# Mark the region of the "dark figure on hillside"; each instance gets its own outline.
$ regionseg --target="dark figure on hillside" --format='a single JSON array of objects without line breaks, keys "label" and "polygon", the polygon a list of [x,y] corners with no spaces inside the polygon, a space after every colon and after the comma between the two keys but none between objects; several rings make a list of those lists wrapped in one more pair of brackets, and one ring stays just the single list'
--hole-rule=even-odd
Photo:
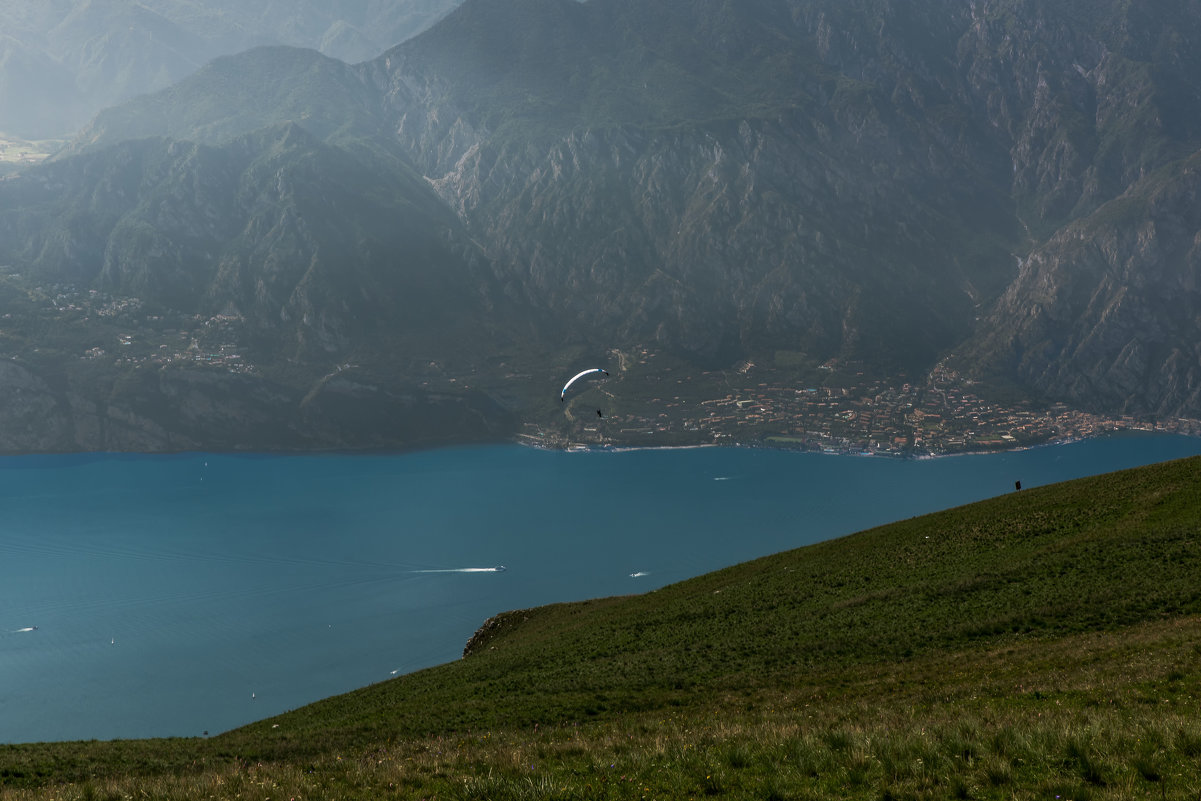
[{"label": "dark figure on hillside", "polygon": [[1021,488],[1021,484],[1020,480],[1016,481],[1015,482],[1015,490],[1016,490],[1020,491],[1022,487]]}]

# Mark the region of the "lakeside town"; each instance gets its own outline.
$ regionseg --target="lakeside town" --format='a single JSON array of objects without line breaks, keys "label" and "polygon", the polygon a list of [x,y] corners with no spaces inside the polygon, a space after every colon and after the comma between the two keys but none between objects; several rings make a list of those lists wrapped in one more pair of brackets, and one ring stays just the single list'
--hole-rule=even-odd
[{"label": "lakeside town", "polygon": [[714,444],[757,445],[824,452],[916,457],[1015,449],[1124,431],[1152,431],[1201,436],[1200,420],[1178,418],[1152,421],[1131,416],[1114,417],[1084,412],[1059,402],[1042,406],[1027,400],[1005,403],[990,399],[980,384],[941,364],[918,381],[872,379],[852,365],[823,365],[832,377],[822,385],[795,386],[781,381],[783,370],[758,369],[748,361],[735,371],[721,376],[724,393],[704,397],[704,386],[716,384],[713,373],[672,378],[673,392],[660,392],[643,403],[631,404],[625,396],[631,382],[619,377],[568,403],[562,426],[527,424],[520,438],[530,444],[552,448],[672,446]]},{"label": "lakeside town", "polygon": [[[247,357],[241,344],[243,320],[238,316],[230,314],[205,315],[149,311],[140,298],[114,295],[93,289],[83,289],[71,284],[34,285],[26,294],[32,311],[23,316],[10,310],[0,313],[0,330],[27,328],[29,315],[61,324],[76,324],[77,357],[84,360],[101,361],[120,367],[183,365],[218,368],[236,373],[254,373],[258,369]],[[0,265],[0,278],[19,279],[20,275]]]}]

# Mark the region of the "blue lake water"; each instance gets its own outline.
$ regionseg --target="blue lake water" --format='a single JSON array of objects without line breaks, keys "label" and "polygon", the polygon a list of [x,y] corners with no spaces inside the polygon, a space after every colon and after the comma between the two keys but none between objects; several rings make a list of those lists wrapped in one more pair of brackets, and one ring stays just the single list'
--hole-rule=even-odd
[{"label": "blue lake water", "polygon": [[507,446],[451,449],[389,456],[92,455],[0,457],[0,742],[213,734],[348,690],[459,657],[464,643],[486,618],[499,611],[568,600],[640,592],[745,560],[907,517],[1013,491],[1015,479],[1027,487],[1200,453],[1201,440],[1169,436],[1121,436],[1009,453],[912,461],[729,448],[562,453]]}]

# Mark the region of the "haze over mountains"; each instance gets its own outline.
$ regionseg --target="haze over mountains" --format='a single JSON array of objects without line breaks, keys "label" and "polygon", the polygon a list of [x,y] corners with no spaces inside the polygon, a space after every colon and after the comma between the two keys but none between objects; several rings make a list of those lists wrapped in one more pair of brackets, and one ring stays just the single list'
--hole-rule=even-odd
[{"label": "haze over mountains", "polygon": [[[371,433],[370,417],[423,387],[432,365],[462,383],[427,404],[471,407],[428,436],[497,434],[531,413],[519,390],[497,389],[506,371],[530,371],[548,353],[544,382],[578,355],[652,347],[699,368],[722,368],[784,352],[803,367],[847,359],[879,374],[918,376],[942,362],[1034,398],[1112,413],[1201,417],[1201,210],[1201,8],[1186,0],[1148,3],[926,0],[897,4],[858,0],[468,0],[427,31],[354,66],[307,49],[261,48],[215,60],[178,84],[100,113],[53,161],[0,182],[0,260],[26,323],[8,328],[6,342],[33,403],[20,406],[25,421],[50,408],[61,426],[4,443],[12,448],[212,446],[223,421],[198,410],[185,426],[168,407],[181,372],[148,361],[89,359],[83,380],[79,355],[116,332],[96,329],[98,314],[55,327],[52,350],[25,286],[34,283],[137,301],[120,324],[174,333],[146,316],[224,319],[262,370],[226,379],[251,385],[296,414],[257,445],[394,445],[407,440]],[[326,382],[333,366],[353,360],[358,383]],[[240,422],[280,418],[268,402]],[[107,395],[90,389],[99,373]]]},{"label": "haze over mountains", "polygon": [[195,71],[214,57],[268,44],[308,47],[349,62],[363,61],[426,28],[455,5],[457,0],[395,0],[386,3],[357,0],[245,3],[217,0],[3,0],[0,4],[0,131],[31,138],[68,136],[101,108],[149,91],[159,90]]}]

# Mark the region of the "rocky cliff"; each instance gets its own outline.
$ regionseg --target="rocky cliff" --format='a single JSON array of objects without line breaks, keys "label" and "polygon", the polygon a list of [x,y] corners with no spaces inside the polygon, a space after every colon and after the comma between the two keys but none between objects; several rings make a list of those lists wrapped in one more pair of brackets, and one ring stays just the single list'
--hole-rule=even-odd
[{"label": "rocky cliff", "polygon": [[1065,400],[1083,408],[1142,415],[1194,417],[1201,408],[1201,350],[1197,344],[1195,322],[1201,303],[1201,212],[1198,208],[1201,175],[1201,154],[1147,177],[1087,217],[1066,226],[1025,258],[1016,280],[1006,290],[980,328],[980,333],[960,350],[960,360],[1017,377],[1046,396]]}]

